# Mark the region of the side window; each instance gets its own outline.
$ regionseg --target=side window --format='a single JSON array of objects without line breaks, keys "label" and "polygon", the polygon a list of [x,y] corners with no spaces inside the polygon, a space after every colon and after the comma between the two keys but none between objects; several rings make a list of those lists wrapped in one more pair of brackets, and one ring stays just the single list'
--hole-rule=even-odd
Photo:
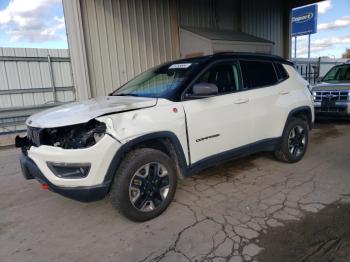
[{"label": "side window", "polygon": [[279,83],[280,82],[281,82],[287,79],[288,77],[289,79],[289,76],[283,65],[279,63],[274,63],[274,64],[276,71]]},{"label": "side window", "polygon": [[199,78],[195,83],[211,83],[217,85],[219,94],[228,93],[239,91],[240,86],[239,85],[239,76],[238,65],[233,62],[231,63],[221,63],[213,66],[207,71],[202,75]]},{"label": "side window", "polygon": [[241,68],[243,77],[244,89],[250,89],[262,87],[276,84],[277,82],[277,78],[275,70],[272,63],[271,62],[259,61],[251,61],[244,60],[240,61],[240,63]]}]

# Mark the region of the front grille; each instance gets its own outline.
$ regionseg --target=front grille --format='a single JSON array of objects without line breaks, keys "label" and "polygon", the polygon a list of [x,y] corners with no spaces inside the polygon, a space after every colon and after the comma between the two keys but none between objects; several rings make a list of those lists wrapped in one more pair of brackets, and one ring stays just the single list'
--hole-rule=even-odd
[{"label": "front grille", "polygon": [[316,91],[315,100],[315,101],[319,102],[320,101],[326,101],[324,100],[331,101],[338,101],[343,102],[348,101],[349,97],[349,91]]},{"label": "front grille", "polygon": [[40,146],[41,142],[40,138],[40,134],[42,129],[28,126],[27,129],[27,135],[28,139],[32,142],[32,144],[36,146]]}]

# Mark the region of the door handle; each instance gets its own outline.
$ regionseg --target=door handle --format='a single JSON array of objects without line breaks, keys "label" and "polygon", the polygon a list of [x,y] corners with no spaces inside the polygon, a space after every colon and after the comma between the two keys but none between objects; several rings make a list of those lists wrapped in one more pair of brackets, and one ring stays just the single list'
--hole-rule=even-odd
[{"label": "door handle", "polygon": [[281,95],[285,95],[291,93],[287,90],[283,90],[278,93]]},{"label": "door handle", "polygon": [[246,103],[250,100],[247,98],[245,99],[239,99],[235,100],[235,102],[233,103],[237,104],[241,104]]}]

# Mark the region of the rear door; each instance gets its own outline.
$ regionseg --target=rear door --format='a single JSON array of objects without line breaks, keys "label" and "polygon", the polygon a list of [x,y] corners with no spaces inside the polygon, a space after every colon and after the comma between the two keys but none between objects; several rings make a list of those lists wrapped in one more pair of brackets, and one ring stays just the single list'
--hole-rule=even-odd
[{"label": "rear door", "polygon": [[[251,142],[251,126],[249,98],[245,92],[240,92],[241,81],[238,63],[234,61],[227,61],[214,64],[201,74],[189,89],[185,91],[185,101],[183,101],[183,105],[186,115],[191,163],[194,163],[205,158],[245,145]],[[196,83],[202,83],[205,82],[217,85],[219,93],[215,96],[199,99],[186,99],[191,92],[191,87]]]},{"label": "rear door", "polygon": [[[284,80],[288,77],[287,72],[284,70],[283,65],[274,63],[270,61],[240,60],[240,66],[242,71],[243,83],[243,87],[246,91],[250,100],[250,104],[252,112],[253,129],[252,138],[255,142],[270,138],[275,138],[281,136],[281,125],[284,125],[285,121],[285,112],[288,108],[289,104],[287,101],[289,96],[289,90]],[[284,72],[280,73],[280,69]],[[283,77],[280,76],[283,73]]]}]

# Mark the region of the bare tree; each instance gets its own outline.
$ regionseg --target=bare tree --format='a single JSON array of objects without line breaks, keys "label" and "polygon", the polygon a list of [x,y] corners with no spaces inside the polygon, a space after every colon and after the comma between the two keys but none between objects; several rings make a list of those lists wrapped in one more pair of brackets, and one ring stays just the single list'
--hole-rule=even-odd
[{"label": "bare tree", "polygon": [[342,54],[342,58],[350,58],[350,48],[346,48],[346,51]]}]

